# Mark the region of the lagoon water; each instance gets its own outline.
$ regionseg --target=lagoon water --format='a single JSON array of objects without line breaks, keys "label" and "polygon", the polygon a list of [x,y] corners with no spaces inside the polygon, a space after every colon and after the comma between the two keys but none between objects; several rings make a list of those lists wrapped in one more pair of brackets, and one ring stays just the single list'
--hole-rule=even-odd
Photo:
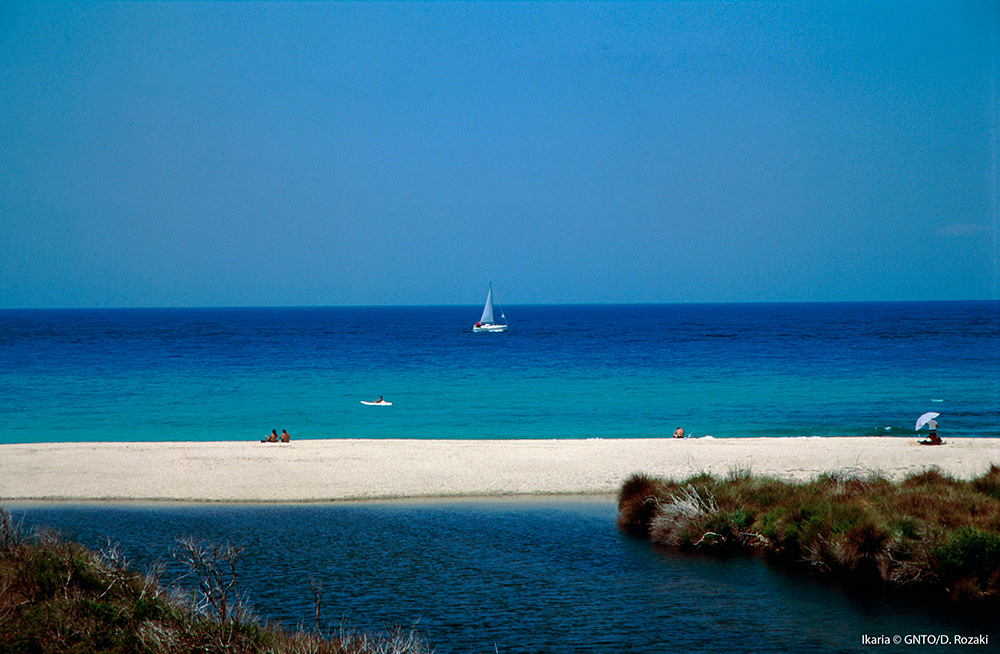
[{"label": "lagoon water", "polygon": [[[917,602],[849,590],[771,568],[752,558],[717,559],[660,549],[620,533],[614,526],[615,508],[611,500],[501,500],[489,502],[431,502],[281,506],[99,506],[17,508],[12,516],[26,528],[36,524],[54,526],[95,549],[108,547],[108,534],[140,569],[158,561],[166,565],[161,581],[174,582],[184,571],[170,558],[178,537],[192,536],[246,547],[238,569],[238,587],[260,617],[291,627],[315,628],[314,607],[310,578],[322,584],[321,625],[376,630],[393,627],[415,628],[441,654],[493,653],[608,654],[663,652],[828,653],[873,651],[861,641],[864,636],[949,635],[1000,637],[994,617],[974,617]],[[887,646],[877,651],[942,651],[910,646]]]},{"label": "lagoon water", "polygon": [[[666,436],[679,426],[695,436],[735,437],[764,436],[898,435],[912,438],[916,416],[937,410],[943,436],[1000,437],[1000,302],[926,302],[907,303],[506,306],[511,330],[500,334],[472,334],[479,307],[364,307],[227,309],[0,310],[0,442],[212,440],[258,439],[272,429],[288,429],[294,438],[617,438]],[[392,407],[366,407],[359,402],[382,395]]]}]

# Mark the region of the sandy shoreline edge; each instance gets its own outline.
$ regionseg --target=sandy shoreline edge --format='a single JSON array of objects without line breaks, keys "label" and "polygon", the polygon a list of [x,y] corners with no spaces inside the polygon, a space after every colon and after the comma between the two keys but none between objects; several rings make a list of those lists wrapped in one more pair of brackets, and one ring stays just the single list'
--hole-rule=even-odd
[{"label": "sandy shoreline edge", "polygon": [[0,501],[291,502],[552,495],[603,495],[616,493],[627,476],[635,472],[680,479],[702,472],[722,476],[734,470],[750,469],[753,473],[803,480],[824,472],[859,470],[878,472],[893,479],[934,466],[964,480],[983,474],[992,463],[1000,464],[1000,439],[948,438],[942,447],[919,446],[916,437],[845,437],[829,438],[513,440],[396,440],[360,439],[302,440],[284,444],[236,441],[214,442],[140,442],[0,444]]}]

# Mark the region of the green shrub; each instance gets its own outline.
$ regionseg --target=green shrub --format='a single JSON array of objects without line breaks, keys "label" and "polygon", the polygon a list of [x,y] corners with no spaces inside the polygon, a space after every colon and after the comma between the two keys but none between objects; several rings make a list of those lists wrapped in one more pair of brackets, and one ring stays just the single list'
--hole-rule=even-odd
[{"label": "green shrub", "polygon": [[710,535],[705,541],[706,546],[711,545],[729,548],[741,545],[743,538],[743,533],[750,523],[751,516],[745,512],[739,509],[728,511],[717,511],[706,516],[699,523],[690,525],[686,536],[693,545],[694,540]]},{"label": "green shrub", "polygon": [[759,509],[773,506],[783,500],[790,492],[789,486],[779,480],[772,478],[746,479],[736,490],[734,499],[745,506]]},{"label": "green shrub", "polygon": [[785,536],[784,532],[787,521],[786,517],[787,511],[786,507],[780,506],[760,515],[751,527],[767,539],[771,541],[778,542],[783,540]]},{"label": "green shrub", "polygon": [[933,556],[947,578],[953,580],[965,577],[974,577],[986,579],[1000,571],[1000,534],[983,532],[973,527],[965,527],[956,531],[945,544],[933,550]]}]

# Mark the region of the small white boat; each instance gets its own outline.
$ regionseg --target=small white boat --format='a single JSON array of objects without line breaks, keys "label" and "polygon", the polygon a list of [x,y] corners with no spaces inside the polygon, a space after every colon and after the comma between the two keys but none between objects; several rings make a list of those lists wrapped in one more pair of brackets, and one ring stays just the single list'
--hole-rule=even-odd
[{"label": "small white boat", "polygon": [[[494,304],[492,292],[492,285],[491,283],[482,315],[479,321],[473,327],[473,332],[503,332],[507,331],[508,327],[502,308],[500,308],[500,319],[504,322],[500,323],[494,322]],[[499,306],[499,302],[495,303]]]}]

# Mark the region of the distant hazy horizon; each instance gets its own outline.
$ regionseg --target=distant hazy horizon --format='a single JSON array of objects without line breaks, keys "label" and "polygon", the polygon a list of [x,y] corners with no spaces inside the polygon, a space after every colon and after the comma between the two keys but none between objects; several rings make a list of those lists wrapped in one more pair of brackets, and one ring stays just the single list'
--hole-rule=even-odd
[{"label": "distant hazy horizon", "polygon": [[[468,302],[462,303],[416,304],[387,304],[271,305],[209,305],[187,306],[76,306],[54,307],[0,307],[0,312],[95,311],[183,311],[270,310],[279,309],[298,310],[321,309],[416,309],[455,308],[481,311],[483,303]],[[693,301],[659,302],[553,302],[503,303],[504,310],[508,313],[507,308],[580,307],[678,306],[749,305],[771,306],[776,305],[878,305],[883,304],[919,305],[976,304],[995,304],[1000,311],[1000,300],[986,299],[966,300],[831,300],[759,301],[727,301],[715,302]],[[517,316],[507,315],[508,320],[517,321]]]}]

